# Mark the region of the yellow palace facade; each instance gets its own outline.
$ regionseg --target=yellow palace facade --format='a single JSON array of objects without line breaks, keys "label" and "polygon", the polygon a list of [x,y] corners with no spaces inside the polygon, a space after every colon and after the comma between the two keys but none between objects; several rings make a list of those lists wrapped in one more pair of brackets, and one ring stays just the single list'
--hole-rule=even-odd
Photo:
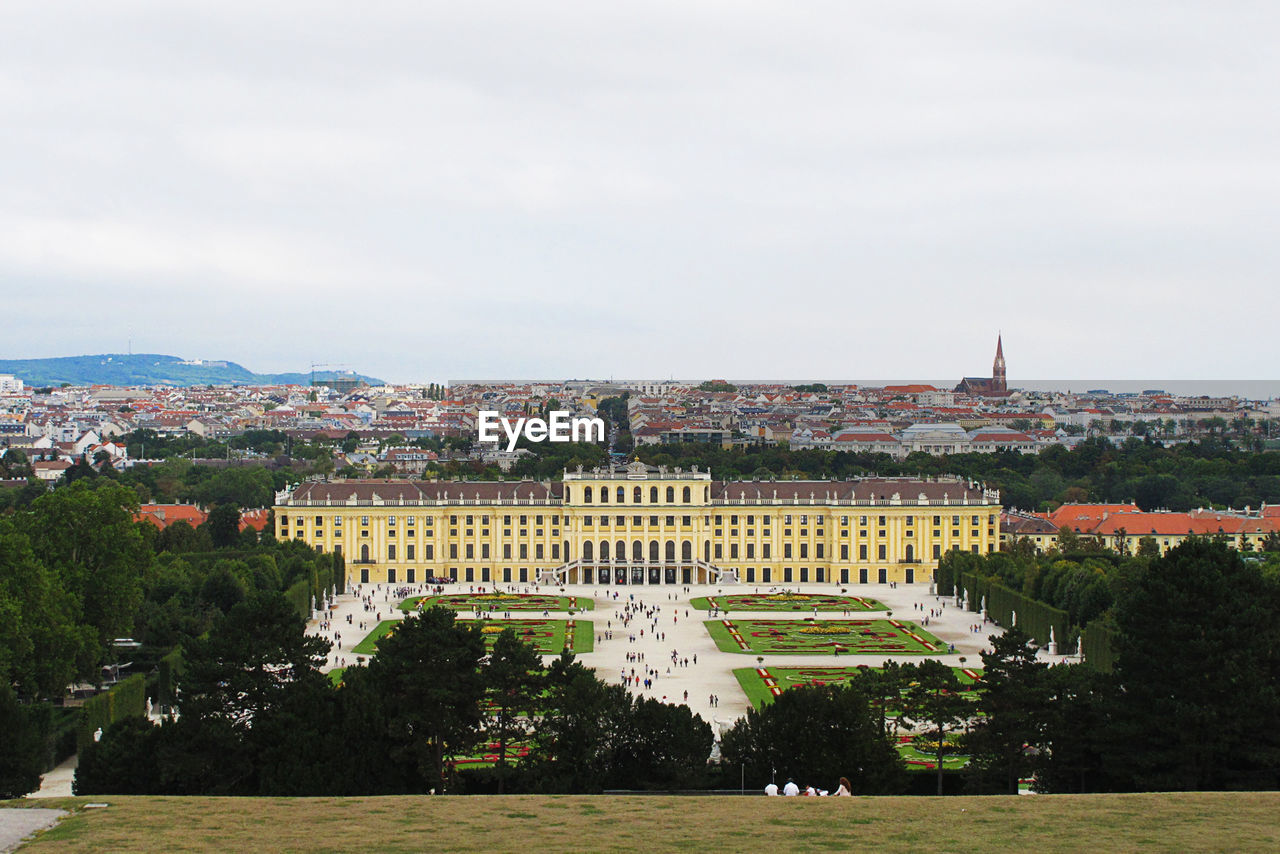
[{"label": "yellow palace facade", "polygon": [[1000,541],[998,492],[959,478],[870,478],[842,481],[715,481],[708,472],[632,464],[563,474],[562,480],[541,482],[339,481],[304,483],[275,506],[276,535],[347,557],[349,579],[363,583],[421,583],[435,577],[466,583],[543,583],[609,586],[725,583],[845,585],[930,582],[942,552],[955,549],[981,553],[996,551]]}]

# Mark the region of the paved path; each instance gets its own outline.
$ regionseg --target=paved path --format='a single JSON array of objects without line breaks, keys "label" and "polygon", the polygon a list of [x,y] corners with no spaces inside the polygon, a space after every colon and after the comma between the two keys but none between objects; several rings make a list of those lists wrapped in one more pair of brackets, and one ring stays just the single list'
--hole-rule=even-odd
[{"label": "paved path", "polygon": [[0,808],[0,854],[15,851],[26,837],[38,831],[52,826],[62,817],[70,813],[59,809],[27,808]]},{"label": "paved path", "polygon": [[26,798],[57,798],[73,796],[72,786],[79,756],[74,755],[46,773],[42,776],[41,785],[38,791],[28,794]]},{"label": "paved path", "polygon": [[[688,605],[692,598],[719,594],[767,592],[779,588],[744,584],[679,586],[671,585],[602,587],[570,584],[563,588],[528,585],[501,585],[503,591],[571,595],[594,599],[595,610],[579,612],[574,619],[592,621],[597,638],[593,653],[580,654],[578,660],[607,682],[621,682],[623,668],[641,674],[646,664],[659,670],[658,676],[650,691],[632,688],[632,692],[679,703],[687,690],[689,707],[703,718],[727,726],[745,713],[750,703],[732,673],[733,669],[757,666],[756,653],[722,653],[701,623],[712,618]],[[989,646],[988,637],[1002,630],[993,623],[983,624],[981,615],[956,606],[953,599],[929,595],[928,585],[857,585],[848,587],[848,594],[878,599],[896,619],[921,623],[928,616],[927,632],[956,648],[954,654],[924,655],[764,655],[764,666],[878,666],[889,660],[916,661],[930,656],[951,665],[981,667],[980,652]],[[310,633],[341,639],[329,656],[328,669],[357,663],[352,649],[382,620],[399,619],[405,615],[398,608],[402,590],[411,591],[406,595],[425,595],[425,585],[362,585],[337,598],[327,632],[314,620],[308,624]],[[657,636],[642,614],[631,621],[630,629],[622,627],[623,606],[633,598],[647,607],[657,607]],[[813,611],[750,612],[731,611],[729,618],[798,620],[813,616]],[[884,619],[886,612],[856,612],[845,618],[838,612],[818,612],[821,619]],[[806,593],[839,593],[829,585],[803,584],[786,587]],[[482,587],[457,583],[446,586],[446,593],[480,592]],[[688,667],[670,665],[673,651],[692,662]],[[541,617],[541,612],[512,612],[512,619]],[[644,654],[643,664],[627,662],[628,653]],[[567,613],[551,612],[550,618],[566,619]],[[720,705],[712,707],[710,697],[717,694]],[[930,610],[939,610],[941,615],[929,617]],[[981,625],[981,632],[972,632],[972,625]],[[612,623],[612,640],[605,636]]]}]

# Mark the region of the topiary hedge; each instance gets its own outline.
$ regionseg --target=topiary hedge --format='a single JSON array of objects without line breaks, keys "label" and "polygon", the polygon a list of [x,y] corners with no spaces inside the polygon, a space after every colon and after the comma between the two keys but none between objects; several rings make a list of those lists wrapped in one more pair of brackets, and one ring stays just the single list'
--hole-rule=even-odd
[{"label": "topiary hedge", "polygon": [[106,729],[110,724],[131,715],[143,716],[145,712],[146,692],[145,677],[139,673],[121,681],[109,691],[101,693],[86,701],[83,707],[77,737],[78,750],[83,750],[85,745],[93,742],[93,735],[98,728]]}]

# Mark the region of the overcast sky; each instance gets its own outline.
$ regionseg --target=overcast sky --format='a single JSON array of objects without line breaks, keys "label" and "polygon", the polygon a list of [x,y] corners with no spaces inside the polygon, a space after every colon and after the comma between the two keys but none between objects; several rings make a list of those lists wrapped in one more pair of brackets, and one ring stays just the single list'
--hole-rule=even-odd
[{"label": "overcast sky", "polygon": [[236,360],[256,371],[306,370],[310,362],[336,363],[397,381],[477,377],[941,378],[988,374],[996,332],[1003,329],[1011,386],[1020,378],[1276,378],[1280,242],[1280,6],[1274,3],[778,2],[239,2],[4,2],[0,7],[0,269],[6,320],[0,358],[134,351]]}]

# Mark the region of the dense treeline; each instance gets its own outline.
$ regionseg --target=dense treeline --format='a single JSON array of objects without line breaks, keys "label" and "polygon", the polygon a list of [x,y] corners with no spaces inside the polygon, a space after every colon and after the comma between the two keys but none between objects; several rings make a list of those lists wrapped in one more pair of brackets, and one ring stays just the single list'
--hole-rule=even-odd
[{"label": "dense treeline", "polygon": [[1004,745],[995,752],[980,738],[974,746],[980,758],[978,781],[1008,792],[1015,777],[1034,772],[1041,790],[1057,792],[1243,789],[1272,789],[1280,785],[1280,735],[1274,725],[1280,710],[1280,573],[1217,542],[1193,539],[1163,556],[1121,565],[1114,576],[1112,622],[1117,642],[1112,673],[1081,665],[1049,668],[1017,644],[996,643],[996,657],[982,656],[987,669],[982,706],[987,718],[981,730]]},{"label": "dense treeline", "polygon": [[290,450],[292,441],[287,434],[280,430],[251,429],[222,440],[210,440],[193,433],[160,434],[145,427],[120,436],[116,442],[125,446],[130,457],[136,459],[165,459],[182,456],[212,459],[226,458],[231,450],[245,451],[264,456],[277,456]]},{"label": "dense treeline", "polygon": [[[1017,610],[1021,626],[1043,644],[1047,642],[1047,626],[1052,622],[1057,628],[1056,640],[1066,649],[1074,645],[1084,627],[1095,625],[1108,632],[1112,624],[1112,609],[1119,592],[1128,581],[1144,572],[1159,555],[1159,548],[1151,537],[1137,538],[1133,553],[1120,554],[1087,537],[1079,537],[1068,531],[1061,534],[1058,548],[1040,554],[1023,542],[989,555],[952,551],[944,554],[935,573],[940,595],[967,597],[970,609],[979,611],[985,600],[993,619],[1007,624],[1011,611]],[[1266,540],[1261,553],[1251,553],[1248,543],[1242,553],[1267,576],[1280,576],[1280,538],[1271,537]],[[1220,537],[1211,539],[1225,547],[1237,544]],[[1020,604],[1004,604],[1012,595]],[[1032,620],[1036,629],[1021,621]]]},{"label": "dense treeline", "polygon": [[179,521],[160,531],[149,523],[134,521],[137,501],[133,491],[108,479],[78,481],[43,495],[25,509],[0,516],[0,681],[13,685],[20,696],[39,699],[58,697],[72,680],[99,682],[99,665],[112,663],[111,639],[131,636],[164,650],[207,631],[212,619],[255,592],[284,592],[300,579],[327,578],[329,587],[338,583],[333,556],[321,555],[299,542],[278,542],[267,531],[261,537],[251,528],[239,531],[239,511],[232,505],[215,505],[205,523],[196,528]]},{"label": "dense treeline", "polygon": [[[380,645],[379,653],[368,665],[347,668],[337,689],[320,670],[329,642],[304,634],[304,622],[277,596],[258,595],[236,605],[186,651],[177,719],[156,727],[137,718],[112,724],[101,741],[82,752],[76,780],[76,793],[328,795],[487,791],[595,792],[610,788],[680,788],[706,785],[711,727],[687,708],[632,697],[623,687],[605,685],[566,653],[544,670],[537,655],[510,630],[501,635],[488,655],[479,629],[439,607],[407,617]],[[504,760],[491,767],[460,772],[457,759],[494,752]]]},{"label": "dense treeline", "polygon": [[978,480],[1000,490],[1004,506],[1041,511],[1066,502],[1107,502],[1134,501],[1144,509],[1188,510],[1198,506],[1240,507],[1280,502],[1280,452],[1238,449],[1224,439],[1214,437],[1166,448],[1152,441],[1130,439],[1117,446],[1102,438],[1088,439],[1075,448],[1051,447],[1036,455],[1011,452],[941,456],[915,453],[900,461],[883,454],[789,449],[780,445],[725,449],[697,443],[639,446],[638,457],[649,464],[709,467],[717,478],[844,478],[874,473],[887,476],[956,475]]},{"label": "dense treeline", "polygon": [[[981,657],[983,679],[969,694],[951,668],[930,660],[866,672],[847,685],[794,689],[740,720],[722,739],[720,766],[707,764],[712,732],[688,707],[632,698],[622,686],[606,685],[566,654],[544,669],[528,647],[506,632],[487,657],[478,628],[456,622],[452,612],[436,608],[404,620],[367,666],[348,668],[336,690],[319,670],[328,642],[304,634],[302,621],[279,596],[259,595],[238,604],[188,650],[178,720],[156,727],[134,719],[116,723],[81,758],[78,793],[259,794],[354,794],[425,792],[590,792],[616,788],[691,788],[788,778],[826,788],[846,776],[857,794],[902,792],[908,779],[892,745],[904,735],[935,761],[934,790],[1013,793],[1028,776],[1044,792],[1264,789],[1280,786],[1280,694],[1280,577],[1220,543],[1196,540],[1142,563],[1129,564],[1115,595],[1112,617],[1119,640],[1113,673],[1082,665],[1048,666],[1029,636],[1015,628],[995,637]],[[456,759],[487,754],[505,757],[493,767],[460,771]],[[973,758],[963,773],[943,773],[942,759],[959,751]]]},{"label": "dense treeline", "polygon": [[[234,504],[213,505],[207,521],[196,528],[179,521],[161,531],[149,522],[136,521],[137,493],[111,478],[83,478],[36,497],[29,505],[0,515],[0,681],[16,706],[13,725],[4,731],[6,756],[36,763],[15,769],[10,779],[31,781],[62,753],[61,711],[50,707],[75,682],[97,685],[107,677],[103,667],[126,664],[155,683],[161,658],[206,634],[215,621],[239,603],[259,594],[276,596],[296,613],[309,613],[313,601],[345,585],[342,559],[318,553],[297,541],[276,542],[269,529],[260,536],[254,529],[239,530],[240,512]],[[113,645],[118,638],[133,638],[142,645],[126,649]],[[153,683],[150,693],[163,695]]]},{"label": "dense treeline", "polygon": [[[844,478],[869,475],[904,476],[959,475],[999,489],[1004,506],[1043,511],[1067,502],[1136,502],[1141,508],[1184,511],[1202,506],[1244,508],[1280,502],[1280,452],[1252,449],[1244,443],[1217,435],[1167,448],[1150,439],[1131,438],[1116,446],[1102,437],[1087,439],[1073,449],[1054,445],[1038,454],[1005,453],[934,456],[918,452],[898,461],[885,454],[790,449],[784,445],[759,445],[725,449],[701,443],[638,446],[634,451],[641,460],[656,465],[709,468],[719,479]],[[291,441],[279,431],[257,431],[207,446],[197,437],[138,439],[149,431],[139,431],[126,438],[132,453],[157,448],[167,458],[163,464],[133,468],[120,475],[88,460],[74,467],[67,478],[106,476],[133,487],[141,500],[163,502],[233,502],[242,507],[268,507],[277,491],[306,474],[335,474],[332,456],[339,449],[355,449],[356,433],[337,443]],[[580,465],[587,469],[608,463],[607,446],[593,443],[532,443],[522,437],[517,446],[530,452],[509,471],[471,459],[444,460],[428,469],[426,476],[450,479],[553,478]],[[306,461],[302,471],[252,466],[219,469],[191,463],[190,454],[226,455],[228,445],[250,451],[283,452],[283,459]],[[624,397],[601,401],[601,416],[616,429],[615,447],[631,451]],[[44,491],[40,483],[26,490],[0,490],[0,506],[24,506]],[[0,476],[29,477],[27,461],[18,451],[0,460]],[[439,450],[470,447],[468,440],[418,439],[409,444]],[[336,474],[368,477],[365,471],[348,467]],[[389,466],[374,472],[381,477],[397,476]]]},{"label": "dense treeline", "polygon": [[[873,736],[877,721],[884,732],[910,726],[918,746],[927,753],[962,752],[973,757],[961,780],[965,789],[977,793],[1017,793],[1019,781],[1032,777],[1039,792],[1275,789],[1280,782],[1280,655],[1280,562],[1249,559],[1221,542],[1197,538],[1160,557],[1081,556],[1080,561],[1055,557],[1017,561],[1006,555],[952,559],[952,569],[1036,591],[1079,583],[1085,608],[1116,642],[1110,672],[1086,664],[1048,666],[1030,635],[1015,627],[991,638],[992,648],[981,655],[982,679],[973,697],[966,699],[946,668],[927,662],[866,672],[847,687],[787,691],[770,706],[750,713],[724,738],[724,756],[758,778],[775,770],[797,780],[822,780],[857,769],[865,780],[850,774],[856,790],[891,794],[899,784]],[[1109,582],[1103,591],[1095,586],[1098,573]],[[937,793],[943,792],[940,761]]]}]

